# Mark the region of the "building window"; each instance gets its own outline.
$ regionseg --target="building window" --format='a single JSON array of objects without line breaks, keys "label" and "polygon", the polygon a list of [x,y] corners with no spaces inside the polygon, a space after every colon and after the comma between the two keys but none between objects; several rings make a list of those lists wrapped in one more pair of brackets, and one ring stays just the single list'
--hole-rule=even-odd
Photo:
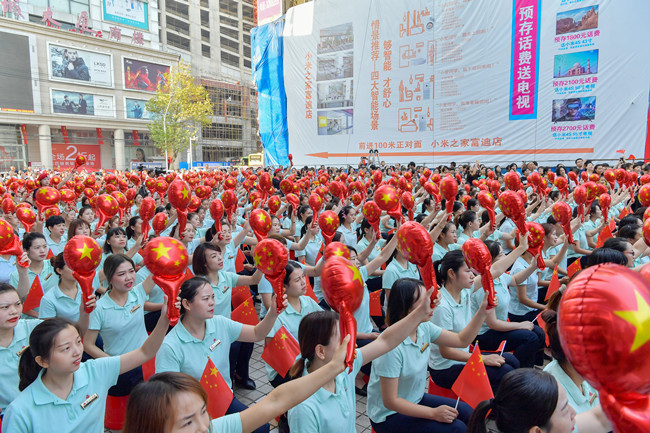
[{"label": "building window", "polygon": [[249,58],[250,60],[251,56],[251,47],[244,45],[243,49],[244,57]]},{"label": "building window", "polygon": [[251,45],[251,38],[250,34],[246,33],[244,33],[243,38],[244,43],[248,45]]},{"label": "building window", "polygon": [[235,16],[238,16],[238,4],[236,0],[219,0],[219,8],[220,12]]},{"label": "building window", "polygon": [[239,38],[239,32],[238,30],[230,29],[229,27],[221,26],[220,27],[220,32],[221,34],[232,38],[238,40]]},{"label": "building window", "polygon": [[165,9],[167,13],[172,13],[176,15],[184,18],[189,20],[189,5],[184,4],[174,0],[165,0]]},{"label": "building window", "polygon": [[214,116],[224,116],[241,117],[242,113],[242,95],[240,90],[230,88],[207,86],[205,86],[214,108]]},{"label": "building window", "polygon": [[189,36],[189,23],[182,21],[171,16],[167,16],[166,20],[166,24],[169,29],[174,30],[185,35]]},{"label": "building window", "polygon": [[238,21],[224,16],[220,16],[220,23],[223,25],[227,25],[236,28],[238,28]]},{"label": "building window", "polygon": [[243,148],[239,147],[223,146],[209,146],[203,145],[202,147],[203,161],[210,162],[218,162],[237,163],[243,155]]},{"label": "building window", "polygon": [[205,27],[209,27],[209,11],[203,10],[200,11],[201,21],[201,25]]},{"label": "building window", "polygon": [[250,34],[251,29],[255,26],[252,24],[250,24],[245,22],[242,24],[244,32],[249,32]]},{"label": "building window", "polygon": [[254,9],[251,7],[246,5],[242,5],[242,18],[247,21],[252,22],[254,22]]},{"label": "building window", "polygon": [[233,51],[238,53],[239,51],[239,43],[230,39],[223,37],[220,38],[222,48],[226,48]]},{"label": "building window", "polygon": [[190,51],[190,39],[168,32],[167,33],[167,44],[170,46],[181,49],[186,51]]},{"label": "building window", "polygon": [[203,44],[202,45],[202,54],[205,58],[206,57],[210,58],[210,46]]},{"label": "building window", "polygon": [[45,10],[48,6],[55,12],[62,12],[77,15],[84,11],[89,12],[89,0],[30,0],[29,4]]},{"label": "building window", "polygon": [[251,62],[250,60],[246,59],[244,59],[244,67],[246,68],[250,68],[252,67]]},{"label": "building window", "polygon": [[200,6],[202,7],[209,8],[209,0],[200,0]]},{"label": "building window", "polygon": [[201,30],[201,38],[203,42],[210,42],[210,33],[208,30],[202,29]]},{"label": "building window", "polygon": [[231,54],[227,52],[221,51],[221,61],[226,64],[232,66],[239,67],[239,57],[236,55]]},{"label": "building window", "polygon": [[206,139],[214,139],[228,141],[234,141],[236,140],[241,141],[243,136],[243,129],[242,125],[223,123],[214,123],[210,125],[202,128],[202,137]]}]

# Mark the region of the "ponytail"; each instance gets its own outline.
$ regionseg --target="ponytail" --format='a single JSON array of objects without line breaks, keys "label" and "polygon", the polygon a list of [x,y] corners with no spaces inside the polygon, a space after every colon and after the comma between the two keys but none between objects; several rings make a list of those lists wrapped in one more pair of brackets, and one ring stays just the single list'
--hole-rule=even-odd
[{"label": "ponytail", "polygon": [[288,378],[296,378],[301,376],[306,366],[307,361],[313,361],[315,356],[315,350],[317,345],[329,345],[331,339],[334,334],[339,317],[337,313],[333,311],[319,311],[308,314],[301,320],[298,333],[300,348],[300,357],[291,368],[288,374]]},{"label": "ponytail", "polygon": [[470,419],[467,431],[467,433],[488,433],[486,424],[488,420],[489,415],[491,415],[492,405],[493,399],[489,399],[481,402],[474,410]]},{"label": "ponytail", "polygon": [[291,367],[288,373],[289,378],[297,378],[301,376],[306,366],[306,364],[307,360],[301,356],[300,356]]},{"label": "ponytail", "polygon": [[36,361],[30,346],[24,350],[24,351],[20,358],[19,365],[19,389],[21,392],[36,380],[42,368]]}]

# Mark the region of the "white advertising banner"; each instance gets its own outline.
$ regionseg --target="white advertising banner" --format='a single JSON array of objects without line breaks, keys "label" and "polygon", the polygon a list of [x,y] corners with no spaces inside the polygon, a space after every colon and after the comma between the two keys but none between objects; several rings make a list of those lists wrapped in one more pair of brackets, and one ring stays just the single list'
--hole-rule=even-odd
[{"label": "white advertising banner", "polygon": [[[371,150],[378,150],[380,159],[389,162],[447,163],[451,161],[493,163],[529,160],[554,162],[571,161],[578,157],[597,159],[616,159],[623,154],[644,157],[648,114],[650,57],[639,55],[639,48],[650,44],[650,30],[643,19],[650,14],[650,3],[627,0],[543,0],[484,0],[405,0],[394,2],[374,0],[320,0],[289,9],[284,30],[284,75],[287,97],[289,148],[295,164],[355,164]],[[633,36],[623,29],[634,29]]]}]

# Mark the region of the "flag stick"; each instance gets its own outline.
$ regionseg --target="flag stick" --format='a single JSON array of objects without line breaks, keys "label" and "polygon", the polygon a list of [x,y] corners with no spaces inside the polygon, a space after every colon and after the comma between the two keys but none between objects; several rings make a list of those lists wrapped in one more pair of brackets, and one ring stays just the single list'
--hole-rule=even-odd
[{"label": "flag stick", "polygon": [[459,403],[460,397],[458,397],[455,405],[454,409],[457,409]]},{"label": "flag stick", "polygon": [[502,356],[505,349],[505,348],[507,341],[508,340],[504,340],[504,341],[500,354],[500,356]]}]

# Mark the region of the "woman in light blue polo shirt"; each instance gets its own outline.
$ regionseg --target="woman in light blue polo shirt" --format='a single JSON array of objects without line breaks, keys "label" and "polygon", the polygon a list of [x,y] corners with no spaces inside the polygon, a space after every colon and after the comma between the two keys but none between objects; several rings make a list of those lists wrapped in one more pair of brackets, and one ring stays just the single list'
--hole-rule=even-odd
[{"label": "woman in light blue polo shirt", "polygon": [[338,215],[340,224],[337,231],[343,234],[344,241],[343,243],[354,248],[357,248],[357,234],[356,230],[357,226],[356,219],[357,221],[357,211],[355,207],[350,205],[347,205],[340,210]]},{"label": "woman in light blue polo shirt", "polygon": [[[471,296],[474,290],[482,290],[482,286],[474,283],[475,276],[466,264],[462,251],[457,250],[448,252],[440,262],[433,263],[436,270],[436,279],[440,286],[441,300],[440,304],[434,311],[431,322],[440,327],[455,332],[460,332],[472,324],[472,315]],[[469,344],[460,348],[453,348],[443,343],[433,347],[429,361],[429,370],[432,380],[440,387],[450,389],[471,356]],[[500,380],[506,373],[519,366],[519,361],[511,354],[505,352],[502,356],[495,354],[482,356],[491,385],[496,389]],[[473,338],[478,333],[478,329],[473,334]]]},{"label": "woman in light blue polo shirt", "polygon": [[[184,282],[181,287],[179,296],[181,303],[181,320],[166,337],[156,357],[156,372],[174,371],[188,374],[199,381],[205,367],[206,358],[210,359],[222,374],[228,386],[233,387],[230,376],[229,355],[230,345],[236,341],[253,342],[263,340],[271,329],[278,315],[275,308],[271,309],[263,321],[255,326],[245,325],[214,314],[214,294],[208,281],[203,277],[194,277]],[[248,408],[234,398],[225,414],[240,412]],[[260,432],[270,430],[267,425],[257,431]]]},{"label": "woman in light blue polo shirt", "polygon": [[[450,332],[430,322],[427,317],[419,320],[416,328],[394,349],[374,361],[368,387],[367,412],[374,430],[378,433],[390,433],[398,431],[410,431],[463,432],[471,413],[471,407],[461,401],[455,410],[456,401],[424,393],[427,379],[427,364],[433,343],[454,347],[463,347],[470,344],[486,316],[486,301],[479,311],[466,327],[458,333]],[[389,329],[411,313],[420,299],[429,304],[429,298],[421,281],[412,279],[399,279],[393,286],[391,296],[389,300],[386,320],[389,325]],[[441,301],[439,296],[435,304]],[[434,312],[441,306],[435,306]]]},{"label": "woman in light blue polo shirt", "polygon": [[459,225],[462,231],[458,236],[457,241],[458,246],[460,247],[470,238],[475,238],[475,232],[479,230],[480,226],[480,222],[476,213],[476,212],[468,210],[462,213],[458,220]]},{"label": "woman in light blue polo shirt", "polygon": [[390,295],[391,289],[395,281],[401,278],[407,278],[420,279],[420,276],[418,268],[415,264],[411,263],[404,257],[399,249],[396,249],[393,253],[393,258],[387,266],[382,276],[382,288],[384,289],[385,293],[384,309],[386,309]]},{"label": "woman in light blue polo shirt", "polygon": [[[136,278],[135,264],[129,257],[123,254],[111,254],[106,259],[103,266],[103,271],[108,282],[109,290],[97,303],[97,308],[91,312],[89,328],[84,337],[84,347],[86,352],[95,359],[109,356],[118,356],[134,350],[142,345],[147,338],[144,317],[144,306],[154,285],[150,275],[142,284],[135,284]],[[109,395],[116,396],[123,396],[128,395],[133,387],[142,380],[142,369],[138,368],[121,375],[117,385],[109,391]],[[101,335],[103,342],[103,350],[96,346],[97,335]]]},{"label": "woman in light blue polo shirt", "polygon": [[79,319],[79,306],[81,302],[82,292],[80,287],[73,275],[73,271],[66,265],[62,252],[49,260],[55,272],[58,276],[59,283],[45,294],[41,300],[39,315],[40,320],[55,317],[60,317],[75,322]]},{"label": "woman in light blue polo shirt", "polygon": [[47,319],[33,329],[29,338],[29,349],[23,351],[20,362],[20,393],[6,409],[3,420],[3,431],[15,433],[26,433],[50,431],[96,433],[104,432],[104,416],[108,389],[117,382],[119,374],[135,369],[154,357],[162,342],[169,323],[165,310],[155,329],[143,345],[118,357],[109,357],[81,362],[84,348],[79,331],[71,322],[60,318]]},{"label": "woman in light blue polo shirt", "polygon": [[[289,411],[288,418],[291,433],[309,433],[313,432],[330,433],[352,433],[356,431],[356,411],[355,378],[362,367],[395,348],[414,331],[420,323],[427,322],[432,311],[430,302],[427,296],[422,296],[409,315],[391,326],[374,340],[357,349],[352,371],[344,371],[305,401]],[[299,334],[301,357],[294,365],[289,373],[291,377],[299,377],[311,374],[331,361],[331,357],[340,340],[339,315],[332,311],[322,311],[308,314],[300,323]]]},{"label": "woman in light blue polo shirt", "polygon": [[[387,242],[383,239],[376,240],[376,233],[365,217],[361,223],[361,233],[362,235],[358,242],[356,247],[358,251],[364,251],[370,244],[374,243],[374,246],[367,258],[368,261],[371,261],[381,253],[382,249]],[[381,275],[370,275],[367,284],[369,291],[375,291],[381,289],[382,277]],[[381,271],[382,275],[383,271]]]},{"label": "woman in light blue polo shirt", "polygon": [[434,262],[442,259],[447,252],[459,249],[460,248],[457,242],[457,236],[456,225],[452,222],[447,222],[443,227],[435,243],[434,244],[432,258]]}]

